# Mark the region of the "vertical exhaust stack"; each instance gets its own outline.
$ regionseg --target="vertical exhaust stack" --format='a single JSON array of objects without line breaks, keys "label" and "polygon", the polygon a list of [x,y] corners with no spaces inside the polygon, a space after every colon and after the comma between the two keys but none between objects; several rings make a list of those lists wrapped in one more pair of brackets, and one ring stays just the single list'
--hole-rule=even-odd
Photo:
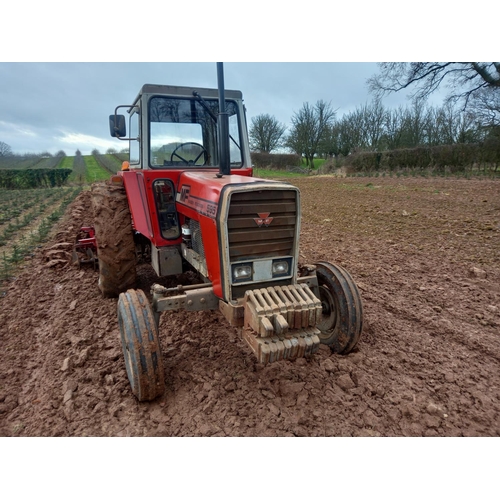
[{"label": "vertical exhaust stack", "polygon": [[222,177],[224,175],[230,175],[230,161],[229,138],[229,127],[228,114],[226,111],[224,87],[224,82],[223,63],[218,61],[217,66],[217,75],[218,83],[219,103],[218,125],[219,145],[219,172],[218,177]]}]

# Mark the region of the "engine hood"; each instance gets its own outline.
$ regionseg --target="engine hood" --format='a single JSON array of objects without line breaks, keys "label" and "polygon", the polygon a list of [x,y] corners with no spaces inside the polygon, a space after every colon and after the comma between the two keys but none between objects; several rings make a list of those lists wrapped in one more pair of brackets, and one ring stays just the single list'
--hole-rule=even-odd
[{"label": "engine hood", "polygon": [[221,199],[221,193],[226,189],[230,187],[234,188],[246,186],[252,186],[257,188],[260,183],[263,188],[283,184],[279,182],[234,174],[218,178],[213,172],[183,172],[179,178],[176,199],[177,203],[206,217],[215,218],[218,210]]}]

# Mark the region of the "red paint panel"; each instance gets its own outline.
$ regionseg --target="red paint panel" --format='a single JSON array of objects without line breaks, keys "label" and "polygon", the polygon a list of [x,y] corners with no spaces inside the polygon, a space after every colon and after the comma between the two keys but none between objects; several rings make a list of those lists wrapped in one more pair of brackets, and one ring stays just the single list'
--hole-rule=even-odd
[{"label": "red paint panel", "polygon": [[217,227],[215,219],[212,219],[201,215],[200,220],[200,225],[202,233],[206,262],[209,278],[212,283],[215,296],[222,297],[221,263],[219,244]]},{"label": "red paint panel", "polygon": [[146,189],[144,183],[144,177],[140,171],[127,171],[122,173],[129,203],[130,209],[134,224],[135,229],[148,238],[153,238],[153,232],[147,199]]},{"label": "red paint panel", "polygon": [[123,172],[124,182],[129,200],[129,203],[136,230],[151,240],[154,245],[158,247],[173,245],[178,245],[182,240],[180,236],[174,240],[166,240],[161,235],[156,208],[156,204],[152,187],[155,180],[162,179],[168,179],[172,181],[175,186],[181,173],[180,171],[169,171],[163,170],[159,171],[151,170],[136,171],[132,170]]}]

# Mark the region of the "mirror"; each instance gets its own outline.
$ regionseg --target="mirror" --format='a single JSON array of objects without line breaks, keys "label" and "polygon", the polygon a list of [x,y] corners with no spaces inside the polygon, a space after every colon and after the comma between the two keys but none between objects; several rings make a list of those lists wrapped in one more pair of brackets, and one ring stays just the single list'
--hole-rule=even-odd
[{"label": "mirror", "polygon": [[124,115],[118,115],[114,114],[109,116],[110,133],[112,137],[117,137],[121,138],[126,136],[126,124]]}]

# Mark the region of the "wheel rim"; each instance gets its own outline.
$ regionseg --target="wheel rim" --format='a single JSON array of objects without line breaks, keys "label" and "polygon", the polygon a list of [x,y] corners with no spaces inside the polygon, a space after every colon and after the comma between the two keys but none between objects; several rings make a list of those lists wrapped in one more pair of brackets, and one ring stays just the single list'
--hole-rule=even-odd
[{"label": "wheel rim", "polygon": [[339,309],[336,297],[331,292],[326,286],[320,286],[319,288],[321,304],[322,304],[322,313],[320,322],[317,324],[317,328],[321,331],[320,337],[329,337],[332,331],[334,331],[337,325],[338,319],[338,311]]}]

